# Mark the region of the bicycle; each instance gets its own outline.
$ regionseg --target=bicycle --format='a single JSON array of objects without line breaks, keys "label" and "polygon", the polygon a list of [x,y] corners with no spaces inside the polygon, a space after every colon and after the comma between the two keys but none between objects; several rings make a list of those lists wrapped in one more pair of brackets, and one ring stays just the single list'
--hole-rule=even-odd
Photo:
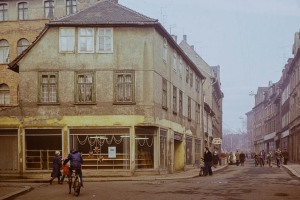
[{"label": "bicycle", "polygon": [[[71,177],[69,179],[69,194],[71,194],[71,189],[72,187],[74,191],[74,195],[76,196],[79,196],[81,187],[81,179],[78,172],[78,169],[75,169],[72,173]],[[75,177],[74,182],[72,181],[74,176],[74,179]]]}]

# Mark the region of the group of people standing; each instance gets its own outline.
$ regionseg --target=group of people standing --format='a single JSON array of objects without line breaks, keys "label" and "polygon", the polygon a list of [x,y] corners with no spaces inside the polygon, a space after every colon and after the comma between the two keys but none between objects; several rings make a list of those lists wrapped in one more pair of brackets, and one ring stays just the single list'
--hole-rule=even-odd
[{"label": "group of people standing", "polygon": [[[263,149],[259,154],[255,154],[254,158],[255,160],[255,166],[261,165],[259,166],[263,167],[266,159],[268,166],[271,167],[272,167],[272,163],[274,158],[271,150],[267,155]],[[274,155],[276,162],[276,166],[279,168],[281,165],[283,159],[283,162],[286,166],[288,159],[288,151],[286,149],[282,152],[279,148],[275,151]]]},{"label": "group of people standing", "polygon": [[[64,178],[67,176],[69,179],[72,176],[73,170],[77,170],[81,179],[81,185],[82,183],[82,175],[81,166],[83,161],[82,156],[80,152],[75,150],[71,150],[71,151],[67,158],[66,159],[62,159],[62,158],[60,155],[60,151],[56,151],[55,154],[55,155],[53,158],[53,165],[51,175],[50,184],[52,184],[53,180],[57,178],[58,180],[58,184],[63,184],[64,180]],[[66,164],[70,161],[70,166]],[[63,172],[62,174],[61,172],[61,168]]]}]

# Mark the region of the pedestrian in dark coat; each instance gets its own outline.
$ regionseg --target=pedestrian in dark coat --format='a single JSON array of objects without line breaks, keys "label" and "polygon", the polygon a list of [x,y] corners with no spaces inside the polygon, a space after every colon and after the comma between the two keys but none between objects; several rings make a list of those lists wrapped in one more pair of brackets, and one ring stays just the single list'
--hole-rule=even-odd
[{"label": "pedestrian in dark coat", "polygon": [[213,175],[211,167],[212,165],[212,153],[210,152],[208,147],[205,147],[204,157],[205,169],[206,169],[205,171],[205,175],[209,174],[210,176]]},{"label": "pedestrian in dark coat", "polygon": [[219,162],[219,156],[217,151],[214,151],[213,156],[212,154],[213,166],[216,168]]},{"label": "pedestrian in dark coat", "polygon": [[60,178],[62,174],[61,175],[62,159],[60,156],[60,152],[56,150],[55,155],[53,159],[53,167],[51,175],[52,177],[50,181],[50,184],[52,184],[52,182],[56,177],[58,180],[58,184],[60,184]]},{"label": "pedestrian in dark coat", "polygon": [[240,155],[240,162],[241,166],[244,166],[244,161],[245,163],[246,156],[244,152],[241,152]]},{"label": "pedestrian in dark coat", "polygon": [[283,149],[285,150],[282,152],[282,154],[284,161],[284,165],[287,165],[288,157],[288,153],[287,149]]}]

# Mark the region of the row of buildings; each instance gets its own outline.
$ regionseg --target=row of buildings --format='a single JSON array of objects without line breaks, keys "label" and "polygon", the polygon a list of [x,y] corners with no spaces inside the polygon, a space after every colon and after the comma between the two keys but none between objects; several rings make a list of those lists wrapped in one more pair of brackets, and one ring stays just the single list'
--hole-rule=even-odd
[{"label": "row of buildings", "polygon": [[247,118],[247,131],[249,139],[249,146],[252,147],[251,151],[257,153],[264,149],[267,152],[271,151],[273,152],[278,148],[282,151],[288,151],[289,155],[289,160],[293,162],[300,162],[300,63],[300,51],[299,53],[300,39],[299,32],[296,32],[295,35],[293,49],[293,58],[288,59],[287,63],[282,71],[282,75],[279,81],[275,83],[269,82],[269,85],[265,87],[259,87],[255,96],[255,106],[246,114]]},{"label": "row of buildings", "polygon": [[[86,1],[76,0],[50,0],[0,1],[0,157],[4,162],[0,162],[0,174],[16,173],[26,177],[43,174],[52,169],[52,158],[56,150],[61,151],[64,158],[72,148],[82,152],[84,159],[83,170],[93,175],[122,175],[171,173],[191,167],[202,157],[204,147],[207,146],[213,150],[220,150],[219,138],[222,138],[222,104],[223,94],[220,87],[220,67],[208,65],[187,42],[187,36],[183,35],[183,40],[178,43],[176,36],[170,35],[158,20],[147,17],[120,4],[115,0]],[[104,156],[102,163],[99,156]]]}]

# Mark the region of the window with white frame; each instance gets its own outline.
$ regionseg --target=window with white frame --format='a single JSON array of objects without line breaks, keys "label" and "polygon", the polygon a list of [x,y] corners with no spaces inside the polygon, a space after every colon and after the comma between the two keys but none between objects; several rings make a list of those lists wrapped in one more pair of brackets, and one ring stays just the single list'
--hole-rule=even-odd
[{"label": "window with white frame", "polygon": [[19,55],[26,49],[27,49],[29,45],[29,41],[28,40],[23,38],[24,39],[20,39],[17,44],[17,48],[18,54]]},{"label": "window with white frame", "polygon": [[76,79],[77,84],[76,97],[76,102],[79,103],[93,103],[95,99],[94,94],[94,76],[93,72],[86,72],[82,73],[77,73]]},{"label": "window with white frame", "polygon": [[66,0],[66,13],[67,15],[74,14],[77,10],[77,1],[75,0]]},{"label": "window with white frame", "polygon": [[167,80],[163,78],[162,81],[162,107],[163,109],[167,109]]},{"label": "window with white frame", "polygon": [[115,74],[115,89],[116,87],[115,96],[115,103],[133,103],[135,102],[134,95],[134,71],[129,70],[127,71],[116,71]]},{"label": "window with white frame", "polygon": [[44,2],[44,17],[47,19],[52,19],[54,16],[54,0],[48,0]]},{"label": "window with white frame", "polygon": [[168,44],[166,38],[164,38],[163,45],[163,60],[166,64],[167,62],[168,48]]},{"label": "window with white frame", "polygon": [[179,70],[179,74],[180,78],[182,78],[183,66],[183,62],[181,57],[180,56]]},{"label": "window with white frame", "polygon": [[9,105],[10,103],[10,92],[9,87],[5,84],[0,84],[0,105]]},{"label": "window with white frame", "polygon": [[93,53],[94,51],[94,28],[81,28],[79,29],[78,40],[78,52],[81,53]]},{"label": "window with white frame", "polygon": [[5,3],[1,4],[0,5],[0,21],[7,21],[8,19],[8,5]]},{"label": "window with white frame", "polygon": [[97,52],[112,52],[113,50],[113,29],[111,28],[98,28],[97,35]]},{"label": "window with white frame", "polygon": [[190,70],[190,87],[193,87],[193,72],[194,71]]},{"label": "window with white frame", "polygon": [[173,70],[177,71],[177,54],[178,53],[174,52],[173,57]]},{"label": "window with white frame", "polygon": [[18,3],[18,19],[20,20],[24,20],[28,19],[28,6],[27,2],[20,2],[22,3]]},{"label": "window with white frame", "polygon": [[58,93],[58,84],[57,86],[58,80],[58,73],[56,72],[41,72],[40,75],[40,95],[39,93],[40,98],[39,102],[42,103],[57,103],[58,101],[57,95]]},{"label": "window with white frame", "polygon": [[195,85],[196,83],[195,88],[196,92],[198,92],[199,94],[200,90],[200,82],[199,77],[195,75]]},{"label": "window with white frame", "polygon": [[74,52],[75,48],[75,28],[60,28],[59,44],[60,52]]},{"label": "window with white frame", "polygon": [[0,64],[10,63],[8,62],[10,62],[9,57],[9,42],[8,44],[7,40],[0,40]]}]

